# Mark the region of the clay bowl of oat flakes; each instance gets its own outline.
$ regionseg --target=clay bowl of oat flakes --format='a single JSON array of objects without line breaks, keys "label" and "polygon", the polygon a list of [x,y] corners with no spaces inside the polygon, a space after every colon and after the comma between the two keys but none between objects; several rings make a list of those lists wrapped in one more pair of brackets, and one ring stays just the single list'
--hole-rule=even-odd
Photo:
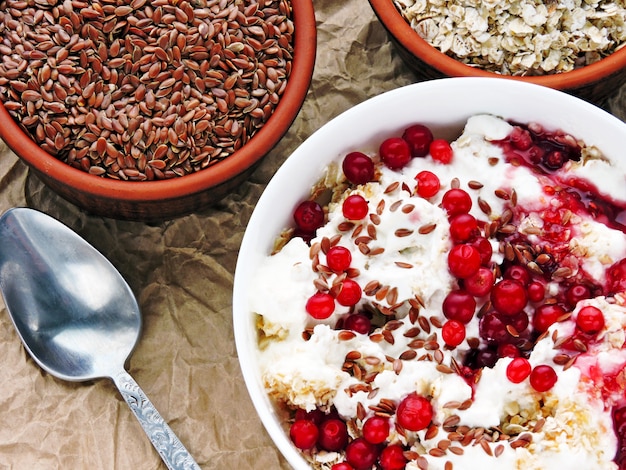
[{"label": "clay bowl of oat flakes", "polygon": [[598,104],[604,104],[606,98],[626,82],[626,31],[625,27],[626,8],[622,2],[607,0],[584,1],[580,0],[567,1],[558,0],[545,2],[500,0],[460,2],[446,2],[427,0],[370,0],[370,5],[392,40],[404,61],[422,78],[439,78],[447,76],[498,76],[530,82],[565,91]]},{"label": "clay bowl of oat flakes", "polygon": [[233,319],[238,356],[250,396],[271,438],[294,469],[343,470],[589,469],[626,470],[626,228],[623,217],[626,206],[624,143],[626,124],[591,103],[547,87],[499,78],[465,77],[426,81],[390,91],[351,108],[319,129],[289,156],[259,199],[243,237],[234,278]]},{"label": "clay bowl of oat flakes", "polygon": [[32,2],[1,0],[0,13],[0,137],[51,188],[70,201],[92,213],[117,218],[144,220],[178,217],[214,203],[238,186],[287,131],[303,102],[310,83],[315,60],[316,32],[312,2],[280,0],[205,0],[180,2],[135,0],[129,2],[36,0]]}]

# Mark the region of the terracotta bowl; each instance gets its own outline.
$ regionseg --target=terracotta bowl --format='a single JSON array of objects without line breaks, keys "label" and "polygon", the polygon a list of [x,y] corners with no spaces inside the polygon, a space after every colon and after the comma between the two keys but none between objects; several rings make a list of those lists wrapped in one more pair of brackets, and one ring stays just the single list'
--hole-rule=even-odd
[{"label": "terracotta bowl", "polygon": [[135,220],[162,220],[184,215],[214,204],[243,182],[262,159],[286,133],[301,108],[311,81],[315,61],[316,47],[316,33],[315,16],[312,2],[292,1],[294,29],[294,47],[292,69],[285,89],[272,115],[247,143],[226,158],[200,171],[165,180],[141,181],[126,181],[92,175],[68,165],[43,150],[26,134],[0,102],[0,137],[32,170],[45,184],[64,198],[90,213],[113,218]]},{"label": "terracotta bowl", "polygon": [[564,91],[600,105],[604,104],[607,98],[626,82],[626,47],[623,47],[609,56],[593,64],[570,71],[557,74],[538,76],[508,76],[498,74],[467,65],[441,52],[419,36],[402,16],[391,0],[369,0],[371,6],[379,20],[387,31],[402,58],[415,72],[420,78],[429,79],[435,78],[473,76],[478,77],[501,77],[533,83]]}]

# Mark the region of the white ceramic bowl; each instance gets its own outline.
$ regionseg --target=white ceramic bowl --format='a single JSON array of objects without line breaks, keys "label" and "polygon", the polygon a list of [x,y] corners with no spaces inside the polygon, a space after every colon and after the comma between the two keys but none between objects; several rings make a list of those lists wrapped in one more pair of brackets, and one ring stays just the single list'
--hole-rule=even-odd
[{"label": "white ceramic bowl", "polygon": [[362,103],[343,113],[318,130],[291,155],[275,175],[262,195],[252,215],[241,245],[234,281],[233,309],[235,337],[240,363],[249,393],[260,417],[270,436],[290,464],[296,469],[310,469],[282,428],[274,409],[264,390],[260,377],[258,364],[257,335],[248,300],[249,287],[254,281],[254,274],[264,257],[268,255],[278,234],[292,223],[292,213],[297,204],[307,197],[309,189],[319,179],[328,163],[342,158],[348,151],[373,149],[387,136],[400,135],[402,130],[410,124],[421,122],[431,127],[436,137],[451,138],[458,136],[467,118],[477,113],[489,113],[521,122],[538,122],[551,129],[560,129],[597,147],[609,158],[623,158],[623,143],[626,138],[626,124],[603,110],[570,95],[537,85],[494,78],[449,78],[415,84],[388,92]]}]

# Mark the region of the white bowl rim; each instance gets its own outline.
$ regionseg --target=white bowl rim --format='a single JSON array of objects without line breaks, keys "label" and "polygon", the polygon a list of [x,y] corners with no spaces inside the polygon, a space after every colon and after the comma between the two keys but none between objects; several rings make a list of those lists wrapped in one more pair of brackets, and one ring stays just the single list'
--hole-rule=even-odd
[{"label": "white bowl rim", "polygon": [[[618,138],[605,139],[615,134],[626,137],[626,124],[601,108],[563,92],[535,84],[489,77],[455,77],[416,83],[388,91],[360,103],[338,115],[316,131],[289,156],[271,179],[260,198],[252,214],[243,237],[235,270],[233,292],[233,322],[236,347],[244,380],[254,406],[266,430],[284,457],[297,470],[307,470],[311,468],[292,444],[280,424],[258,374],[256,347],[256,336],[248,303],[246,287],[254,274],[254,269],[270,251],[279,232],[290,225],[291,214],[296,204],[307,196],[307,190],[318,180],[327,164],[352,150],[361,150],[415,122],[432,123],[436,135],[452,125],[458,133],[466,119],[473,114],[490,113],[521,122],[538,122],[551,129],[560,129],[598,148],[616,164],[626,171],[626,158],[615,160],[620,154],[621,146]],[[418,98],[420,102],[413,112],[414,118],[408,119],[406,106]],[[289,190],[300,187],[299,198],[284,197],[286,186]],[[375,130],[368,143],[359,135]],[[440,119],[449,112],[448,125]],[[348,128],[359,129],[354,133],[345,132]],[[444,96],[447,102],[437,103]],[[393,108],[401,104],[403,109]],[[451,139],[457,135],[446,135]]]}]

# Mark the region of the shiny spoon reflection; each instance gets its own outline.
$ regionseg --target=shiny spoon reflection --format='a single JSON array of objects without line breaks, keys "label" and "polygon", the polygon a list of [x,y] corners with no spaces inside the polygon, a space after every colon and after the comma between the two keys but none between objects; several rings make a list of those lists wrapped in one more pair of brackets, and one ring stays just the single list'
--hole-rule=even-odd
[{"label": "shiny spoon reflection", "polygon": [[70,381],[82,381],[103,378],[112,379],[168,468],[172,470],[200,469],[195,461],[124,367],[138,340],[141,327],[141,316],[137,302],[130,288],[120,274],[105,257],[68,227],[41,212],[25,208],[17,208],[7,211],[0,219],[0,286],[7,310],[26,349],[37,363],[51,375]]}]

